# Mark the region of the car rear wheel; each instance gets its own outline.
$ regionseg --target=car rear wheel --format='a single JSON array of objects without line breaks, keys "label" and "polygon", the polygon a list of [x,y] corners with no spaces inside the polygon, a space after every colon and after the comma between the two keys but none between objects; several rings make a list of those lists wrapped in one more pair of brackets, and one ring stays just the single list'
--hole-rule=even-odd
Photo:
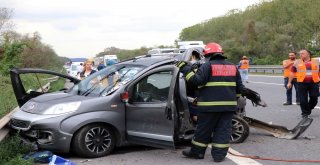
[{"label": "car rear wheel", "polygon": [[249,126],[247,122],[243,119],[235,115],[232,120],[232,133],[230,138],[231,138],[230,142],[233,143],[240,143],[247,139],[247,138],[249,134]]},{"label": "car rear wheel", "polygon": [[73,140],[73,148],[75,153],[80,156],[92,158],[105,156],[109,154],[114,149],[116,141],[114,131],[109,127],[104,125],[98,124],[92,124],[84,127],[79,130],[76,134]]}]

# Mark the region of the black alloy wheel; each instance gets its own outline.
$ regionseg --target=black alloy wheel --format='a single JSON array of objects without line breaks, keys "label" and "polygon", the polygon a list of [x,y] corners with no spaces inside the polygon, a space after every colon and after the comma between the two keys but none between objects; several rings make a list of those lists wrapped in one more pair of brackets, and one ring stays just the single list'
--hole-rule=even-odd
[{"label": "black alloy wheel", "polygon": [[93,124],[84,127],[78,132],[74,138],[73,143],[73,147],[75,152],[79,155],[85,157],[89,157],[91,158],[104,156],[110,154],[110,152],[114,149],[115,145],[115,136],[113,130],[107,126],[98,124]]},{"label": "black alloy wheel", "polygon": [[233,143],[241,143],[245,140],[246,140],[249,134],[249,126],[247,122],[243,119],[240,117],[236,115],[235,114],[232,120],[232,133],[230,138],[230,142]]}]

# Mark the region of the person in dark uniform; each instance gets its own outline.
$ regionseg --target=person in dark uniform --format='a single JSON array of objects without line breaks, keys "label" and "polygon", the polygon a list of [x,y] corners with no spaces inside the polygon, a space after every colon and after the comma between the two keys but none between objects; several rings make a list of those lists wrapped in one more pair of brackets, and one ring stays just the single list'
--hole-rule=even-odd
[{"label": "person in dark uniform", "polygon": [[[200,65],[200,59],[201,61],[200,52],[196,49],[192,51],[192,54],[189,61],[190,61],[191,66],[193,71],[196,72],[198,68]],[[195,125],[197,121],[197,106],[192,102],[188,102],[189,111],[191,119],[192,120]],[[197,87],[195,88],[192,86],[188,86],[187,84],[187,96],[191,98],[196,98],[197,96]]]},{"label": "person in dark uniform", "polygon": [[198,113],[198,119],[195,134],[191,143],[191,148],[182,152],[183,155],[190,158],[199,159],[203,159],[207,147],[210,143],[212,146],[211,152],[214,162],[220,162],[224,160],[227,154],[232,128],[232,120],[237,104],[237,96],[241,91],[244,86],[243,86],[239,72],[235,64],[225,61],[226,58],[220,45],[216,43],[209,43],[205,46],[204,55],[207,61],[199,67],[199,68],[195,73],[187,63],[182,61],[178,63],[178,66],[186,78],[187,84],[198,88],[199,95],[196,102]]}]

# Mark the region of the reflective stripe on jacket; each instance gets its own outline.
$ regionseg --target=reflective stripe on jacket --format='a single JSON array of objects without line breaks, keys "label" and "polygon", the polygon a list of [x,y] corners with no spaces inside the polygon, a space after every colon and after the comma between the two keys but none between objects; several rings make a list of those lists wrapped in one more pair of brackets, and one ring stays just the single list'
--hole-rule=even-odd
[{"label": "reflective stripe on jacket", "polygon": [[241,60],[240,64],[241,63],[240,69],[248,69],[249,67],[249,60]]},{"label": "reflective stripe on jacket", "polygon": [[240,93],[242,87],[243,87],[240,76],[239,72],[234,64],[221,59],[222,60],[212,60],[201,65],[201,66],[196,73],[190,72],[186,75],[186,79],[188,84],[199,88],[197,101],[198,111],[207,112],[235,111],[237,103],[237,93]]},{"label": "reflective stripe on jacket", "polygon": [[314,83],[318,83],[319,81],[319,60],[317,59],[311,59],[311,70],[307,70],[306,67],[306,66],[303,60],[299,59],[294,64],[294,65],[297,69],[296,78],[297,76],[297,82],[303,82],[305,78],[307,75],[311,75]]}]

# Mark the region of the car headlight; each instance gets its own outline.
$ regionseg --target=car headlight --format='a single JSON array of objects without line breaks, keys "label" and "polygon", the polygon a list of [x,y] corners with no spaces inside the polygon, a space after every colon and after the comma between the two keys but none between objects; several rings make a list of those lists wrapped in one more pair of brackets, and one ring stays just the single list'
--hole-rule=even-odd
[{"label": "car headlight", "polygon": [[43,114],[51,115],[54,114],[61,114],[70,113],[76,111],[79,107],[81,103],[82,102],[78,101],[76,102],[65,103],[57,104],[52,106],[46,110],[45,110]]}]

